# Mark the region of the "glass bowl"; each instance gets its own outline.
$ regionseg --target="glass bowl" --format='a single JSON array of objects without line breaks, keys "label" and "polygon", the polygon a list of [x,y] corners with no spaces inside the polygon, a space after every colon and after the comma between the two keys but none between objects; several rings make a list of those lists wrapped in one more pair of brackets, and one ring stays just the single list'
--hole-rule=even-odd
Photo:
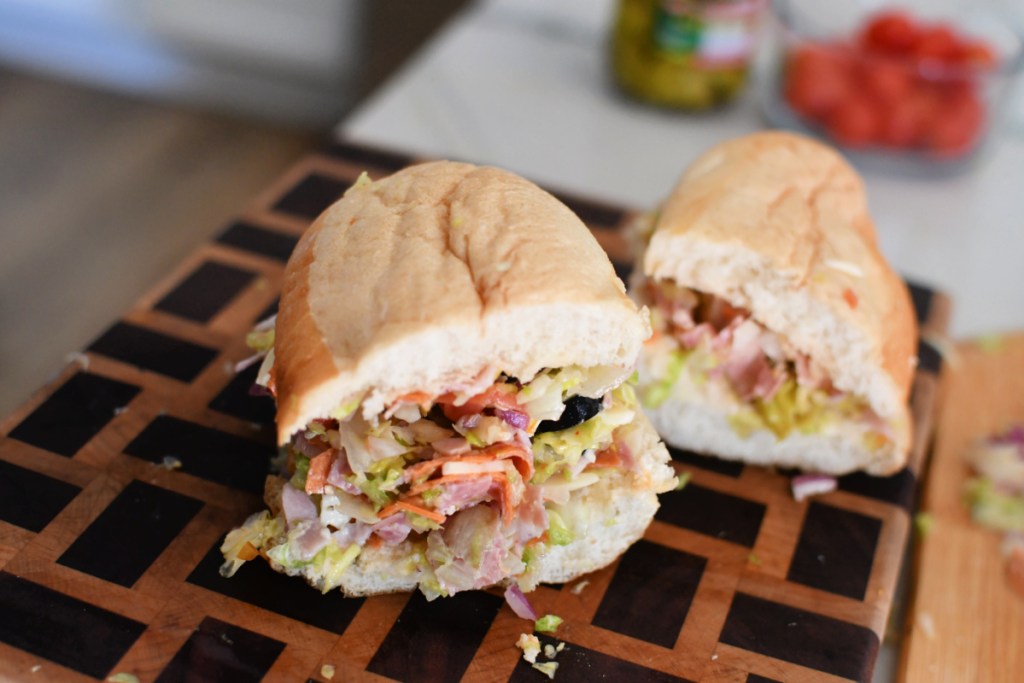
[{"label": "glass bowl", "polygon": [[772,125],[815,135],[840,148],[858,164],[879,163],[905,171],[959,171],[971,165],[994,130],[1015,77],[1024,62],[1024,40],[1013,15],[999,2],[946,2],[939,0],[900,3],[858,2],[833,3],[816,0],[775,0],[772,5],[775,27],[766,77],[762,81],[760,97],[762,111]]}]

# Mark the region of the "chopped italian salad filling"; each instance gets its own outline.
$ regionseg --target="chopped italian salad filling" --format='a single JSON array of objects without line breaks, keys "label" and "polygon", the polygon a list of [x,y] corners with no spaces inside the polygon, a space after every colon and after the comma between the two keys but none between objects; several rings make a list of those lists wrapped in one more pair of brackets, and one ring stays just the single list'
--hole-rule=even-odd
[{"label": "chopped italian salad filling", "polygon": [[651,310],[653,335],[648,344],[647,360],[641,372],[641,399],[648,408],[657,408],[671,396],[683,397],[699,394],[729,410],[728,423],[743,438],[759,430],[768,430],[781,440],[792,433],[817,434],[832,430],[857,429],[867,448],[880,449],[892,440],[892,427],[861,398],[836,389],[822,367],[752,318],[748,310],[733,306],[723,298],[681,286],[672,281],[646,279],[638,291]]},{"label": "chopped italian salad filling", "polygon": [[[221,548],[226,560],[221,573],[231,577],[244,562],[261,556],[279,570],[304,577],[325,592],[333,588],[366,548],[391,548],[412,559],[403,566],[390,565],[381,569],[413,576],[428,599],[493,585],[513,576],[526,589],[532,588],[531,565],[549,546],[570,544],[575,536],[565,508],[574,492],[595,485],[612,472],[630,471],[641,442],[634,421],[636,399],[625,368],[548,368],[527,380],[496,372],[491,383],[433,396],[418,391],[396,398],[381,414],[367,420],[358,398],[345,402],[330,415],[310,422],[287,443],[283,476],[269,478],[265,496],[269,509],[254,515],[227,536]],[[273,327],[265,327],[249,343],[271,352]],[[273,356],[266,357],[258,379],[266,385]]]}]

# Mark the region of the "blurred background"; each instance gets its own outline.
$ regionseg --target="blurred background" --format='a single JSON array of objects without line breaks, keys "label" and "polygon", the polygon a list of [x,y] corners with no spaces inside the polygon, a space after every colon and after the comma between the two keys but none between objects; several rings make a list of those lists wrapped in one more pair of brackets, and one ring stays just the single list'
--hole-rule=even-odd
[{"label": "blurred background", "polygon": [[0,0],[0,283],[0,379],[0,413],[8,413],[61,367],[65,355],[84,346],[207,236],[212,235],[298,157],[326,141],[329,130],[393,72],[468,0],[173,0]]},{"label": "blurred background", "polygon": [[771,126],[810,131],[838,145],[862,173],[883,251],[902,274],[947,290],[956,300],[951,330],[958,337],[1024,325],[1019,261],[1024,163],[1024,94],[1018,83],[1023,62],[1024,4],[1019,0],[863,0],[848,3],[786,0],[173,0],[0,0],[0,379],[0,411],[9,412],[185,257],[202,240],[214,234],[298,158],[336,135],[426,157],[458,158],[502,166],[554,188],[640,209],[655,206],[698,152],[717,142]]}]

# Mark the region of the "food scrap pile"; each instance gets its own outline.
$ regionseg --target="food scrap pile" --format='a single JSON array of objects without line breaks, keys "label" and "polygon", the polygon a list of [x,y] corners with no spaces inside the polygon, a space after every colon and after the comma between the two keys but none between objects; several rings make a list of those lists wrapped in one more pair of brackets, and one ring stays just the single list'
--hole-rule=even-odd
[{"label": "food scrap pile", "polygon": [[966,497],[973,519],[982,525],[1005,532],[1002,550],[1007,562],[1007,573],[1011,587],[1024,597],[1024,423],[1010,427],[1002,433],[975,441],[967,452],[967,460],[978,475],[967,483]]}]

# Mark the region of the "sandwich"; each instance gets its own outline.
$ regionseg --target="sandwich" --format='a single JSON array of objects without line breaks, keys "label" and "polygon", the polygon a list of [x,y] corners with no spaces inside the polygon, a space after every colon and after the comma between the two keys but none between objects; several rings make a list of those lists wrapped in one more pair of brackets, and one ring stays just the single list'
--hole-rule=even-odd
[{"label": "sandwich", "polygon": [[763,132],[730,141],[708,150],[691,165],[665,202],[637,229],[639,252],[631,289],[636,300],[651,308],[653,334],[641,353],[639,392],[646,411],[661,436],[672,446],[729,459],[835,475],[861,470],[874,475],[890,474],[904,466],[912,434],[907,399],[915,364],[917,329],[908,289],[881,255],[859,175],[833,150],[808,138],[783,132]]},{"label": "sandwich", "polygon": [[461,163],[437,162],[413,166],[381,180],[360,179],[305,232],[287,265],[278,316],[252,336],[267,352],[257,380],[275,395],[277,436],[286,458],[283,473],[268,478],[264,497],[268,509],[255,514],[225,538],[223,575],[231,575],[246,561],[261,557],[275,570],[300,577],[324,592],[337,588],[350,597],[419,589],[430,599],[501,584],[521,594],[542,582],[563,582],[609,564],[644,533],[658,506],[657,494],[677,484],[666,449],[638,408],[633,383],[637,355],[650,330],[647,318],[627,296],[606,255],[582,222],[553,196],[509,172]]}]

